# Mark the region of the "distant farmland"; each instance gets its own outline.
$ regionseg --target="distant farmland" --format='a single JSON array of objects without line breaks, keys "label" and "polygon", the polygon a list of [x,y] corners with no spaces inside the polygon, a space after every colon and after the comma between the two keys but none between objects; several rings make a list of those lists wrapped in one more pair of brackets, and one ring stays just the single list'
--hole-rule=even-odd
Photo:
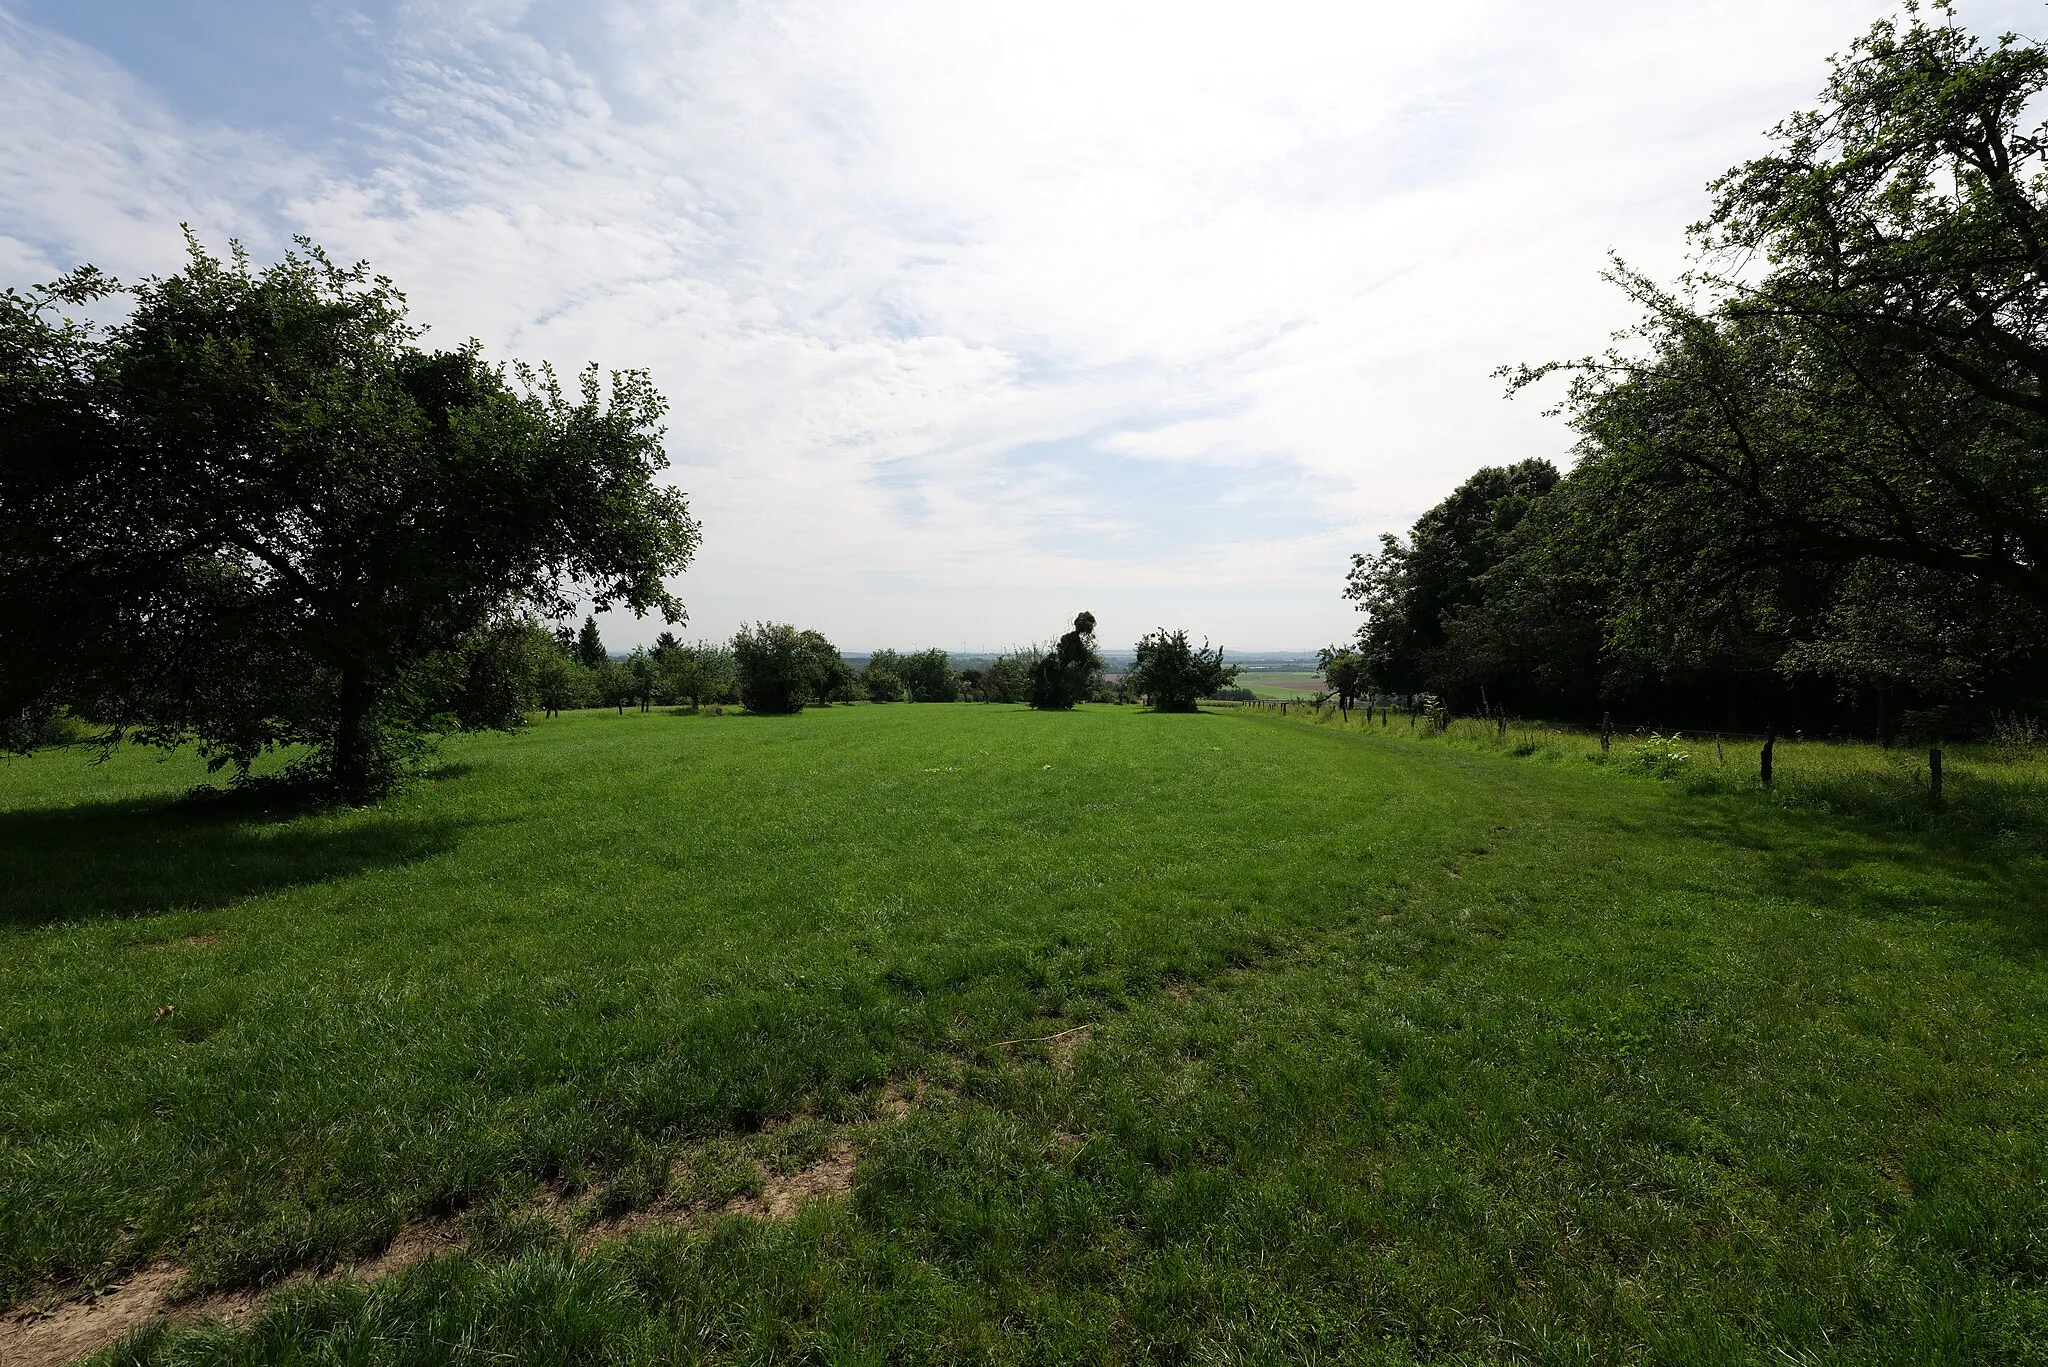
[{"label": "distant farmland", "polygon": [[1239,675],[1236,685],[1249,689],[1256,697],[1278,699],[1291,699],[1323,691],[1326,686],[1316,673],[1299,670],[1248,670]]}]

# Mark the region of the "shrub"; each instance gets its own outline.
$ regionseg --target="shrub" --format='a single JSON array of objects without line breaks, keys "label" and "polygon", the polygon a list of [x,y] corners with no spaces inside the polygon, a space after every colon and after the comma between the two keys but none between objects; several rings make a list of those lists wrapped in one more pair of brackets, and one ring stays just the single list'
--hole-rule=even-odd
[{"label": "shrub", "polygon": [[1147,699],[1157,711],[1194,712],[1198,701],[1235,681],[1237,667],[1224,665],[1221,647],[1191,647],[1185,630],[1167,631],[1163,628],[1141,639],[1136,646],[1136,662],[1124,681],[1129,691]]},{"label": "shrub", "polygon": [[800,711],[827,681],[823,659],[807,637],[817,636],[816,632],[800,632],[790,624],[764,622],[742,627],[732,640],[731,651],[737,672],[740,700],[750,712],[769,714],[792,714]]},{"label": "shrub", "polygon": [[1033,662],[1030,671],[1030,705],[1035,708],[1049,710],[1067,710],[1093,695],[1099,685],[1102,663],[1095,649],[1095,617],[1085,610],[1076,617],[1073,629],[1059,638],[1053,651],[1042,655]]},{"label": "shrub", "polygon": [[1030,700],[1033,672],[1042,654],[1034,649],[1001,655],[979,674],[975,694],[978,701],[1000,703],[1020,703]]},{"label": "shrub", "polygon": [[873,654],[862,674],[862,684],[868,698],[871,702],[886,703],[902,701],[905,695],[905,684],[900,670],[901,658],[894,650],[883,649]]},{"label": "shrub", "polygon": [[1630,749],[1627,762],[1633,767],[1661,778],[1675,776],[1690,766],[1693,758],[1691,752],[1680,748],[1682,738],[1677,732],[1665,737],[1652,731]]},{"label": "shrub", "polygon": [[913,702],[952,702],[959,698],[959,679],[945,650],[935,648],[901,658],[899,670],[903,685]]},{"label": "shrub", "polygon": [[658,647],[653,658],[660,690],[672,702],[688,701],[692,707],[701,709],[705,704],[737,700],[737,670],[732,652],[725,646],[701,641],[690,645],[676,643]]},{"label": "shrub", "polygon": [[799,642],[815,664],[815,679],[811,691],[811,700],[822,706],[837,702],[852,702],[856,696],[860,681],[836,646],[814,629],[799,633]]}]

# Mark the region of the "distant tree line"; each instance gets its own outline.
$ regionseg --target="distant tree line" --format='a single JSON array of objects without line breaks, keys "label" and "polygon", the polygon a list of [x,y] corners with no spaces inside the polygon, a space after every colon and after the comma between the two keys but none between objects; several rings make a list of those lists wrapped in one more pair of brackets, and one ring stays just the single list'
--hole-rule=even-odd
[{"label": "distant tree line", "polygon": [[1611,275],[1643,310],[1632,337],[1602,357],[1511,372],[1516,388],[1560,370],[1570,378],[1563,408],[1581,437],[1568,474],[1541,460],[1481,470],[1376,553],[1354,557],[1344,590],[1366,617],[1356,640],[1324,661],[1350,670],[1354,688],[1436,695],[1453,707],[1760,731],[1804,726],[1891,738],[1903,731],[1960,734],[1985,727],[1999,711],[2039,711],[2048,701],[2048,129],[2022,123],[2048,81],[2048,49],[2010,37],[1988,46],[1953,25],[1912,17],[1875,26],[1836,64],[1818,110],[1795,115],[1774,130],[1775,150],[1716,181],[1712,214],[1692,230],[1702,266],[1668,291],[1618,265]]}]

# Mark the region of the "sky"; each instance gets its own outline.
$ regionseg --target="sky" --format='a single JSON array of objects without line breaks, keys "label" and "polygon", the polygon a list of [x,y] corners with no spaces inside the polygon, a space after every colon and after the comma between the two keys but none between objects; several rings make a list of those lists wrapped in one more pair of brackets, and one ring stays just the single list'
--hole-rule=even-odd
[{"label": "sky", "polygon": [[[1405,527],[1479,467],[1539,456],[1568,464],[1572,435],[1539,396],[1505,397],[1496,367],[1597,351],[1631,315],[1601,273],[1611,252],[1661,278],[1678,272],[1714,175],[1767,149],[1767,128],[1815,99],[1829,58],[1892,7],[1844,0],[1247,3],[493,0],[438,4],[195,0],[0,0],[0,285],[26,286],[88,261],[130,280],[178,269],[183,222],[217,250],[234,238],[271,260],[299,233],[395,278],[438,345],[478,338],[493,358],[647,370],[669,400],[667,472],[705,528],[700,556],[675,585],[690,611],[684,636],[724,637],[746,620],[819,628],[844,648],[992,650],[1052,637],[1084,607],[1110,647],[1166,625],[1245,651],[1313,649],[1355,629],[1341,586],[1350,555]],[[1959,17],[1981,31],[2048,32],[2041,4],[1964,0]],[[661,622],[601,618],[613,648],[651,640]]]}]

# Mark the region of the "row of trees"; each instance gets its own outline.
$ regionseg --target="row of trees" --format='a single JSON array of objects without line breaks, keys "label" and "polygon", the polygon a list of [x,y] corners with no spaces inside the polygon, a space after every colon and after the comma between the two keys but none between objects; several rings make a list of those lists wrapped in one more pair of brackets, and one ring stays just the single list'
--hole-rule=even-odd
[{"label": "row of trees", "polygon": [[1774,129],[1775,150],[1716,181],[1712,214],[1692,230],[1700,267],[1667,290],[1617,264],[1611,276],[1643,310],[1633,334],[1604,356],[1509,373],[1514,388],[1562,371],[1570,382],[1562,407],[1581,437],[1569,474],[1541,460],[1482,470],[1376,554],[1355,557],[1345,588],[1366,618],[1355,642],[1329,659],[1383,692],[1436,692],[1460,709],[1495,708],[1755,730],[1797,725],[1893,736],[1903,729],[1956,733],[2048,703],[2048,129],[2023,122],[2048,82],[2048,48],[2009,37],[1993,45],[1917,16],[1875,26],[1836,65],[1819,107]]},{"label": "row of trees", "polygon": [[1228,687],[1238,673],[1215,647],[1191,645],[1185,631],[1157,631],[1139,641],[1134,667],[1120,679],[1106,676],[1093,636],[1094,618],[1085,612],[1050,651],[1033,647],[1000,656],[986,667],[958,670],[942,648],[907,654],[880,649],[856,671],[822,633],[766,622],[745,626],[729,644],[683,642],[665,631],[653,646],[617,660],[606,651],[594,619],[587,616],[579,632],[562,627],[550,633],[529,622],[494,639],[490,666],[472,671],[492,680],[509,707],[551,713],[571,708],[741,703],[754,712],[787,714],[809,706],[849,702],[1009,702],[1060,711],[1082,701],[1125,702],[1143,699],[1162,711],[1194,711],[1198,700]]}]

